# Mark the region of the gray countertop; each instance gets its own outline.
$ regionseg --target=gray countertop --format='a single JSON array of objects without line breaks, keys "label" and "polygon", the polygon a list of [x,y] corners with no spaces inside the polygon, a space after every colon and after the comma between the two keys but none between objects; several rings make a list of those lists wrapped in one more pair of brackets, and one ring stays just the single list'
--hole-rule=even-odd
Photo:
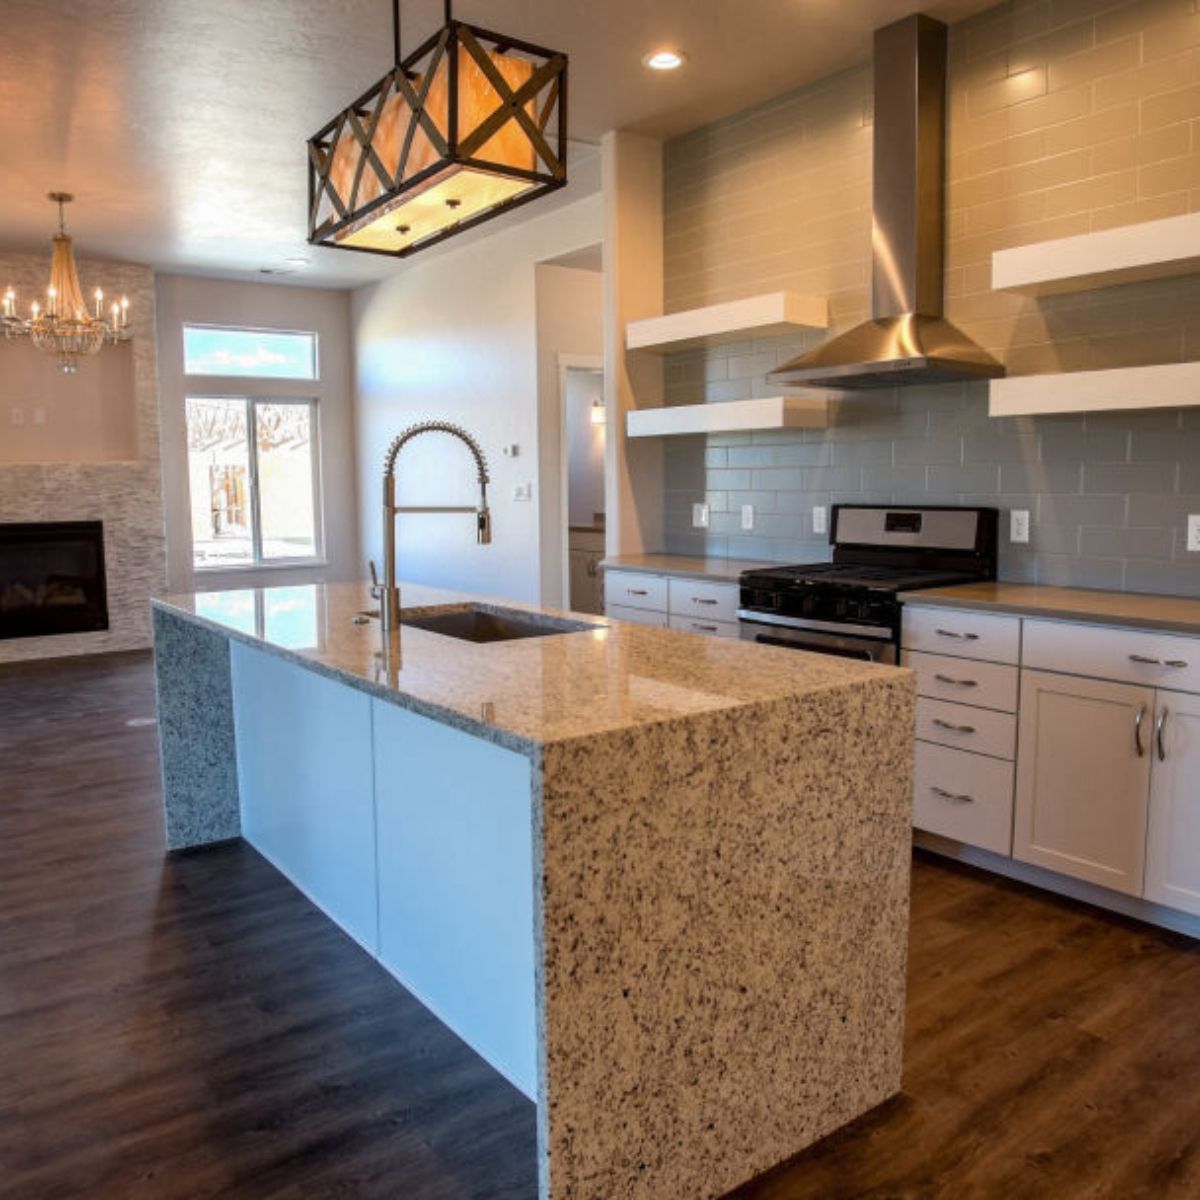
[{"label": "gray countertop", "polygon": [[1200,635],[1200,599],[1184,597],[1118,592],[1001,582],[997,581],[902,593],[901,599],[907,603],[1012,614],[1022,616],[1151,629],[1175,633]]},{"label": "gray countertop", "polygon": [[743,571],[773,565],[763,561],[667,554],[644,554],[640,555],[616,556],[607,558],[599,565],[606,570],[624,570],[721,582],[736,582]]}]

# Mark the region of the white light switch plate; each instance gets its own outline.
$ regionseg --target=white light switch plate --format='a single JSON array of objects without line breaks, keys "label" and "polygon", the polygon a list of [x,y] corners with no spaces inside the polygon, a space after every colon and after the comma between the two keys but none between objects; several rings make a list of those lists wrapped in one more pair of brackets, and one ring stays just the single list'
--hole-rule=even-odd
[{"label": "white light switch plate", "polygon": [[705,529],[709,528],[709,520],[710,512],[708,503],[694,503],[692,506],[692,524],[693,528],[698,528]]},{"label": "white light switch plate", "polygon": [[812,511],[812,522],[813,532],[817,534],[822,534],[827,533],[828,528],[827,519],[827,509],[823,506],[815,506]]},{"label": "white light switch plate", "polygon": [[1190,552],[1200,552],[1200,514],[1190,514],[1188,517],[1187,534],[1187,550]]},{"label": "white light switch plate", "polygon": [[754,506],[750,504],[741,505],[741,528],[746,531],[753,530],[755,522],[755,513]]},{"label": "white light switch plate", "polygon": [[1013,509],[1010,513],[1010,541],[1015,544],[1027,544],[1030,539],[1030,510]]}]

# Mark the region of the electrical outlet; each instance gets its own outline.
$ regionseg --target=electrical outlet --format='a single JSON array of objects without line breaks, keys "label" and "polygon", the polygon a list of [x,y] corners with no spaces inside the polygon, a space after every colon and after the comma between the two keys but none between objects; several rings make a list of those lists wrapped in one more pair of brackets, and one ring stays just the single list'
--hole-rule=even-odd
[{"label": "electrical outlet", "polygon": [[41,407],[35,407],[32,411],[32,423],[36,426],[44,426],[46,423],[46,410]]},{"label": "electrical outlet", "polygon": [[502,448],[502,453],[505,457],[509,457],[513,458],[518,457],[520,453],[520,449],[519,444],[505,444]]},{"label": "electrical outlet", "polygon": [[755,512],[753,504],[745,504],[741,506],[741,529],[745,531],[753,530],[755,522]]},{"label": "electrical outlet", "polygon": [[710,520],[710,511],[708,503],[694,503],[692,506],[692,528],[706,529],[709,528]]},{"label": "electrical outlet", "polygon": [[1010,511],[1010,541],[1015,544],[1027,544],[1030,539],[1030,510],[1015,509]]},{"label": "electrical outlet", "polygon": [[817,534],[822,534],[827,533],[828,528],[827,517],[827,508],[823,506],[815,506],[812,511],[812,524],[813,532]]},{"label": "electrical outlet", "polygon": [[20,408],[12,408],[10,418],[12,426],[19,426],[24,425],[24,411]]},{"label": "electrical outlet", "polygon": [[513,490],[513,497],[514,501],[529,502],[532,498],[532,485],[529,481],[525,483],[516,485]]},{"label": "electrical outlet", "polygon": [[1187,532],[1187,550],[1190,552],[1200,552],[1200,514],[1190,514],[1188,517]]}]

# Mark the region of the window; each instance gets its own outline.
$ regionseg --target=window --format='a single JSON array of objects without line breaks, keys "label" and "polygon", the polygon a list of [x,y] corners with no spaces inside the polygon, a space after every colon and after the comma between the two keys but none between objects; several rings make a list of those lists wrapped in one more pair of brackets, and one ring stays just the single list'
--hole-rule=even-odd
[{"label": "window", "polygon": [[225,567],[251,567],[267,563],[311,560],[320,557],[318,506],[317,405],[312,399],[188,396],[186,411],[194,568],[202,570]]},{"label": "window", "polygon": [[317,379],[317,339],[314,333],[288,332],[184,325],[184,374],[196,375],[305,380]]}]

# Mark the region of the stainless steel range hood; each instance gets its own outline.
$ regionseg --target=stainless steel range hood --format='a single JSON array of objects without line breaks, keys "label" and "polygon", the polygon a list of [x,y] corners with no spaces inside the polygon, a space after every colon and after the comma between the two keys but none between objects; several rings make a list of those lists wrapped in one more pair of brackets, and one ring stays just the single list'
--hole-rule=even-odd
[{"label": "stainless steel range hood", "polygon": [[873,255],[872,318],[777,369],[768,378],[781,384],[846,389],[895,386],[1003,376],[1004,366],[943,317],[946,25],[919,13],[876,31],[874,42]]}]

